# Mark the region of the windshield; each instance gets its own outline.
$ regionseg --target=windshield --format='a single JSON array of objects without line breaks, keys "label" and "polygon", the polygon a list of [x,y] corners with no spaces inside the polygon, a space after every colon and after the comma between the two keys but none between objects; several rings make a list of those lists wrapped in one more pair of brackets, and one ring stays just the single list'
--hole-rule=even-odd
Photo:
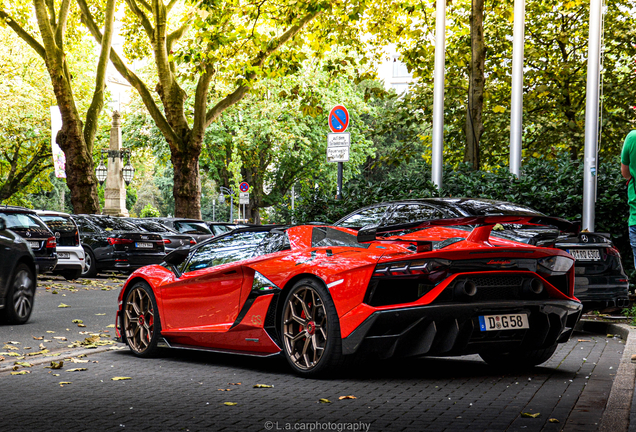
[{"label": "windshield", "polygon": [[48,229],[44,223],[36,216],[31,214],[7,213],[0,213],[0,216],[4,218],[8,229]]}]

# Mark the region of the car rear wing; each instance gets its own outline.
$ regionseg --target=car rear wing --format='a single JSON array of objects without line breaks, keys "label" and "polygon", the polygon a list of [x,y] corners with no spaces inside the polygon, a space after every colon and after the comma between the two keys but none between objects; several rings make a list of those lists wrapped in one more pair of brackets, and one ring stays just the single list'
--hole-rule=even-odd
[{"label": "car rear wing", "polygon": [[554,227],[562,232],[577,234],[581,231],[579,222],[573,222],[560,218],[545,216],[513,215],[496,215],[494,216],[475,216],[456,218],[426,220],[386,226],[372,225],[365,226],[358,231],[357,240],[360,243],[384,240],[376,238],[378,235],[402,232],[408,230],[417,230],[432,227],[471,226],[475,226],[475,228],[467,240],[479,241],[483,241],[487,240],[493,227],[498,224],[502,225],[507,224]]}]

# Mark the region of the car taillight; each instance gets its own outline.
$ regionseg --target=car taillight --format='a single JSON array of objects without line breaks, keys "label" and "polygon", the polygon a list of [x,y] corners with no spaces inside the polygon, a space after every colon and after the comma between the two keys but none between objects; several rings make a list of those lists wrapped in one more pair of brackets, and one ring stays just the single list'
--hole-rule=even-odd
[{"label": "car taillight", "polygon": [[170,244],[171,242],[171,240],[167,239],[163,239],[163,243],[166,244]]},{"label": "car taillight", "polygon": [[110,237],[106,239],[110,245],[121,244],[132,244],[133,242],[133,240],[124,238],[117,238]]},{"label": "car taillight", "polygon": [[55,248],[56,246],[56,238],[54,237],[49,237],[46,242],[45,248]]},{"label": "car taillight", "polygon": [[193,245],[197,243],[196,240],[192,239],[190,241],[191,246],[192,245]]},{"label": "car taillight", "polygon": [[79,231],[76,231],[75,234],[75,245],[78,246],[80,245],[80,240]]},{"label": "car taillight", "polygon": [[615,256],[619,256],[620,258],[620,253],[616,247],[612,246],[612,247],[607,248],[606,253],[609,255]]}]

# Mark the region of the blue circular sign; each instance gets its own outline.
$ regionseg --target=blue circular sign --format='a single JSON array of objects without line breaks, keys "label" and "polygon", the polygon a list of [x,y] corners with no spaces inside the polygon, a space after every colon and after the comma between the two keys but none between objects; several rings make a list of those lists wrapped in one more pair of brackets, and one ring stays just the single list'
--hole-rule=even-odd
[{"label": "blue circular sign", "polygon": [[330,111],[328,119],[329,128],[335,133],[340,133],[345,132],[349,124],[349,114],[346,108],[342,105],[337,105]]},{"label": "blue circular sign", "polygon": [[248,192],[250,187],[248,183],[246,182],[242,182],[239,187],[241,192]]}]

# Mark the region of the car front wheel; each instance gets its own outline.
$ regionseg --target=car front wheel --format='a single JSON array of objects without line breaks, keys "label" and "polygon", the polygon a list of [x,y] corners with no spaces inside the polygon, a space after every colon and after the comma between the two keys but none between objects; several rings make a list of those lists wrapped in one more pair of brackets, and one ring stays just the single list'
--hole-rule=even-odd
[{"label": "car front wheel", "polygon": [[131,350],[136,356],[143,357],[151,357],[157,354],[158,350],[158,341],[160,337],[161,326],[156,301],[152,290],[148,284],[144,282],[136,282],[126,294],[123,306],[123,311],[122,324],[126,342]]},{"label": "car front wheel", "polygon": [[85,265],[80,275],[85,278],[94,278],[97,274],[97,270],[95,258],[93,253],[89,249],[85,248]]},{"label": "car front wheel", "polygon": [[296,373],[303,376],[314,376],[326,373],[335,369],[342,360],[342,347],[339,322],[336,310],[330,295],[324,285],[313,279],[306,278],[299,281],[289,290],[284,302],[281,324],[284,354],[289,364]]}]

